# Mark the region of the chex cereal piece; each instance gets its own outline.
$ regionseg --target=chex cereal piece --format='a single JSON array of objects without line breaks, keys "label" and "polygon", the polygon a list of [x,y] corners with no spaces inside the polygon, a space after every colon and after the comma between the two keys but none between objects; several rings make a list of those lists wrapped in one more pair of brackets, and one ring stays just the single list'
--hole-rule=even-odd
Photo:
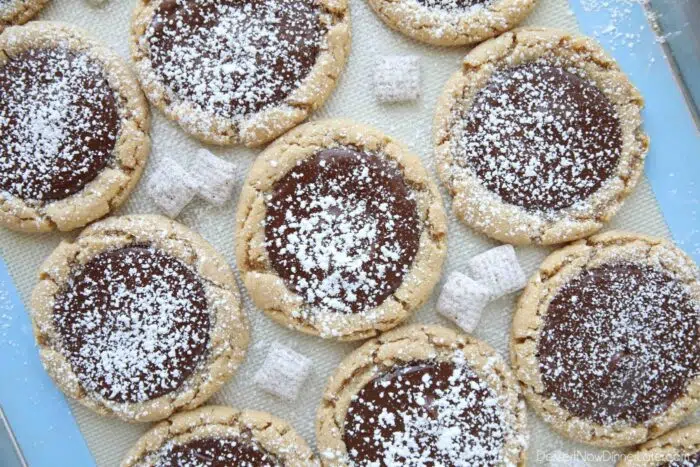
[{"label": "chex cereal piece", "polygon": [[476,327],[480,319],[482,313],[491,296],[490,291],[481,284],[475,281],[469,277],[457,271],[453,271],[449,275],[446,282],[443,287],[437,303],[437,311],[454,322],[462,329],[466,332],[472,332]]},{"label": "chex cereal piece", "polygon": [[235,183],[235,175],[236,165],[226,161],[216,156],[206,149],[200,149],[197,153],[193,163],[190,168],[191,181],[197,192],[197,194],[212,204],[219,206],[223,205],[232,195]]},{"label": "chex cereal piece", "polygon": [[182,210],[195,197],[195,191],[189,180],[189,175],[177,162],[170,158],[165,158],[156,168],[155,172],[150,176],[147,182],[146,189],[149,196],[168,217],[173,218],[177,217]]},{"label": "chex cereal piece", "polygon": [[549,467],[588,467],[587,463],[577,457],[562,451],[553,451],[549,456]]},{"label": "chex cereal piece", "polygon": [[378,100],[385,103],[415,101],[420,95],[420,73],[419,58],[416,56],[383,56],[378,59],[374,71],[373,78],[375,95]]},{"label": "chex cereal piece", "polygon": [[277,396],[290,401],[294,401],[297,397],[302,385],[310,373],[311,367],[311,360],[303,355],[277,342],[273,342],[263,364],[254,377],[254,383],[262,389]]},{"label": "chex cereal piece", "polygon": [[519,290],[525,287],[527,280],[524,272],[520,266],[513,246],[506,244],[489,250],[470,259],[467,264],[467,271],[468,275],[488,289],[491,294],[491,299],[495,299]]}]

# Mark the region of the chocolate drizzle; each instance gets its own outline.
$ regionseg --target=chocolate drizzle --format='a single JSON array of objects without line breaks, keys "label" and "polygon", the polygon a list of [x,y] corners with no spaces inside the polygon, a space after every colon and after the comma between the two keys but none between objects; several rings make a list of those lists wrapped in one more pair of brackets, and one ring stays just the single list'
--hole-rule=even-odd
[{"label": "chocolate drizzle", "polygon": [[76,193],[96,177],[113,159],[113,153],[120,126],[120,119],[116,97],[105,77],[103,66],[85,54],[61,48],[49,49],[29,49],[0,65],[0,147],[0,190],[24,200],[59,200]]},{"label": "chocolate drizzle", "polygon": [[207,357],[209,345],[210,320],[204,288],[197,275],[181,261],[159,250],[146,246],[131,246],[103,252],[75,270],[66,287],[57,296],[54,311],[54,324],[69,362],[86,390],[91,391],[110,401],[135,403],[150,400],[178,389]]},{"label": "chocolate drizzle", "polygon": [[614,106],[591,81],[581,76],[581,72],[545,62],[536,62],[497,71],[475,97],[470,109],[456,118],[454,155],[460,165],[469,169],[488,190],[498,195],[504,202],[537,212],[562,210],[584,200],[596,192],[616,171],[621,154],[622,142],[621,126]]},{"label": "chocolate drizzle", "polygon": [[573,415],[603,425],[620,422],[638,425],[665,411],[674,401],[685,395],[688,384],[700,374],[700,304],[692,299],[685,287],[663,271],[634,263],[622,262],[608,264],[582,272],[559,291],[549,305],[538,345],[538,356],[545,396],[553,399]]},{"label": "chocolate drizzle", "polygon": [[154,70],[163,84],[176,96],[220,117],[233,118],[259,111],[282,101],[295,91],[314,65],[320,51],[325,29],[321,22],[319,6],[313,0],[164,0],[158,7],[144,39]]},{"label": "chocolate drizzle", "polygon": [[343,439],[352,466],[386,465],[429,466],[448,465],[473,465],[486,466],[499,465],[503,460],[503,451],[508,429],[504,425],[503,417],[497,396],[461,358],[456,358],[454,362],[419,361],[398,365],[370,381],[353,397],[344,420]]},{"label": "chocolate drizzle", "polygon": [[421,229],[415,199],[396,164],[381,155],[360,152],[350,147],[323,150],[295,167],[275,184],[268,201],[265,228],[265,244],[272,267],[285,282],[309,304],[324,310],[347,313],[359,313],[378,306],[399,287],[418,250]]},{"label": "chocolate drizzle", "polygon": [[272,454],[268,452],[255,441],[238,438],[203,438],[193,440],[183,444],[170,443],[163,451],[159,453],[155,462],[155,467],[181,467],[186,466],[209,467],[229,467],[233,466],[248,467],[282,467],[283,463]]}]

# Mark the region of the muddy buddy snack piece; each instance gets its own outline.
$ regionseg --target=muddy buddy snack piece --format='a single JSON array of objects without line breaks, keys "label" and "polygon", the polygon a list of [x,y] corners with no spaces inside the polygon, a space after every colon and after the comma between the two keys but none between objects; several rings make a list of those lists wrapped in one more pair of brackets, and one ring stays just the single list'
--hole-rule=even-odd
[{"label": "muddy buddy snack piece", "polygon": [[150,126],[148,106],[127,64],[114,53],[78,29],[58,23],[34,22],[27,25],[9,27],[0,36],[0,136],[0,226],[27,232],[68,231],[85,225],[108,214],[124,202],[141,176],[150,148],[148,132]]},{"label": "muddy buddy snack piece", "polygon": [[467,263],[467,275],[478,282],[489,291],[491,301],[517,291],[525,287],[527,280],[524,272],[520,266],[514,248],[510,245],[501,245],[471,258]]},{"label": "muddy buddy snack piece", "polygon": [[200,236],[181,225],[160,216],[135,215],[109,218],[85,229],[74,242],[62,242],[39,269],[39,281],[32,295],[34,331],[44,367],[65,394],[101,415],[115,416],[127,421],[153,421],[162,419],[178,411],[195,408],[203,403],[227,381],[241,362],[248,344],[248,325],[241,309],[239,295],[233,273],[223,257]]},{"label": "muddy buddy snack piece", "polygon": [[345,0],[138,0],[133,20],[131,36],[132,56],[144,90],[150,101],[191,135],[205,142],[216,144],[241,144],[257,146],[272,140],[304,120],[327,99],[334,88],[346,61],[350,44],[349,10]]},{"label": "muddy buddy snack piece", "polygon": [[210,203],[219,206],[225,204],[232,196],[235,185],[235,175],[236,165],[220,158],[205,149],[200,149],[192,162],[189,170],[190,182],[194,187],[198,195]]},{"label": "muddy buddy snack piece", "polygon": [[695,467],[700,465],[700,425],[692,425],[682,428],[676,429],[660,437],[650,441],[637,448],[634,452],[623,457],[616,467]]},{"label": "muddy buddy snack piece", "polygon": [[524,465],[527,441],[526,428],[526,409],[517,382],[502,359],[490,346],[469,336],[436,326],[416,325],[394,330],[368,342],[347,357],[329,381],[317,415],[317,442],[322,464],[330,467],[392,465],[472,465],[477,466]]},{"label": "muddy buddy snack piece", "polygon": [[303,384],[310,374],[312,361],[308,358],[277,342],[271,345],[267,355],[262,366],[256,373],[254,377],[255,384],[262,389],[277,396],[290,401],[295,401]]},{"label": "muddy buddy snack piece", "polygon": [[511,359],[530,405],[558,432],[577,441],[605,447],[631,446],[661,435],[700,406],[700,285],[697,268],[689,257],[666,240],[623,232],[608,232],[573,244],[550,255],[530,281],[520,299],[513,321],[511,341]]},{"label": "muddy buddy snack piece", "polygon": [[536,4],[536,0],[369,0],[369,3],[381,20],[391,28],[420,41],[436,45],[453,46],[476,43],[496,36],[503,32],[512,28],[526,18]]},{"label": "muddy buddy snack piece", "polygon": [[147,180],[146,189],[149,196],[165,215],[171,218],[177,217],[187,204],[192,201],[196,193],[195,189],[189,174],[177,162],[170,158],[164,158]]},{"label": "muddy buddy snack piece", "polygon": [[374,128],[343,120],[327,120],[307,124],[286,134],[259,156],[252,168],[242,190],[237,215],[236,253],[239,270],[255,304],[275,320],[291,328],[328,338],[351,340],[365,338],[396,326],[427,299],[439,278],[446,250],[446,218],[438,191],[418,158],[402,145]]},{"label": "muddy buddy snack piece", "polygon": [[122,462],[121,467],[168,467],[172,466],[223,467],[237,466],[274,467],[318,467],[318,462],[305,440],[286,422],[268,413],[253,411],[243,411],[221,406],[208,406],[192,411],[178,414],[154,427],[143,435]]},{"label": "muddy buddy snack piece", "polygon": [[648,137],[643,133],[641,118],[642,98],[617,65],[592,39],[545,28],[517,29],[480,45],[466,55],[461,70],[448,81],[437,107],[434,126],[435,155],[439,176],[454,198],[453,210],[466,224],[491,237],[510,244],[555,244],[582,238],[596,232],[616,213],[639,179],[648,147]]},{"label": "muddy buddy snack piece", "polygon": [[40,11],[50,0],[0,0],[0,31],[1,33],[6,26],[13,25],[24,24]]},{"label": "muddy buddy snack piece", "polygon": [[473,280],[469,277],[457,271],[453,271],[449,275],[441,292],[437,304],[437,312],[451,320],[466,332],[470,333],[474,331],[481,317],[482,312],[489,301],[491,296],[491,292],[481,284]]},{"label": "muddy buddy snack piece", "polygon": [[420,81],[420,65],[418,56],[383,56],[378,59],[375,65],[373,76],[374,93],[378,101],[385,103],[416,101],[421,95]]}]

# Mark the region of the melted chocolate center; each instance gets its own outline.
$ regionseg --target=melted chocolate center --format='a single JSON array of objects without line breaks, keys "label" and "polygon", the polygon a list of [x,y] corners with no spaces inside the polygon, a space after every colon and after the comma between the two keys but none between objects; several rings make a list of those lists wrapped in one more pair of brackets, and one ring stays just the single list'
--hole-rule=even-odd
[{"label": "melted chocolate center", "polygon": [[700,368],[700,304],[693,301],[683,285],[662,271],[632,263],[605,264],[583,272],[564,286],[553,299],[544,320],[544,326],[538,345],[538,355],[546,396],[551,398],[575,416],[604,425],[620,422],[638,425],[663,412],[676,400],[685,394],[688,384],[698,376]]},{"label": "melted chocolate center", "polygon": [[358,466],[381,465],[420,465],[429,466],[452,465],[473,465],[486,466],[499,465],[502,459],[506,431],[497,398],[491,389],[464,363],[420,361],[395,367],[366,384],[352,400],[344,421],[343,439],[352,464]]},{"label": "melted chocolate center", "polygon": [[184,444],[170,444],[159,455],[154,467],[179,467],[186,466],[209,467],[229,467],[233,466],[248,467],[280,467],[284,465],[272,454],[263,449],[259,444],[253,441],[236,438],[204,438],[191,441]]},{"label": "melted chocolate center", "polygon": [[700,467],[700,452],[695,453],[680,459],[664,463],[659,465],[658,467]]},{"label": "melted chocolate center", "polygon": [[0,156],[0,190],[24,200],[55,200],[65,198],[79,191],[99,174],[111,161],[120,124],[120,119],[115,96],[105,77],[102,65],[86,55],[61,48],[51,49],[30,49],[0,65]]},{"label": "melted chocolate center", "polygon": [[324,149],[314,156],[299,164],[275,184],[267,205],[265,235],[267,252],[274,269],[281,278],[309,304],[330,311],[358,313],[376,307],[398,289],[419,248],[420,225],[415,198],[396,164],[377,154],[362,153],[350,148]]},{"label": "melted chocolate center", "polygon": [[106,399],[117,402],[140,402],[150,400],[178,389],[205,359],[208,353],[210,322],[204,288],[196,274],[181,261],[158,250],[145,246],[131,246],[101,253],[75,272],[62,292],[57,297],[54,312],[54,323],[73,369],[86,389],[97,393]]},{"label": "melted chocolate center", "polygon": [[296,90],[315,64],[325,32],[320,17],[320,9],[312,0],[165,0],[158,7],[147,33],[146,42],[154,70],[172,93],[206,111],[225,118],[231,118],[249,114],[283,101],[289,94]]},{"label": "melted chocolate center", "polygon": [[564,209],[591,196],[616,170],[621,153],[622,137],[620,123],[614,106],[593,83],[572,72],[559,67],[537,62],[502,70],[495,73],[484,88],[477,94],[471,108],[457,125],[454,152],[460,164],[470,169],[487,189],[501,197],[504,202],[525,208],[530,211],[547,211]]}]

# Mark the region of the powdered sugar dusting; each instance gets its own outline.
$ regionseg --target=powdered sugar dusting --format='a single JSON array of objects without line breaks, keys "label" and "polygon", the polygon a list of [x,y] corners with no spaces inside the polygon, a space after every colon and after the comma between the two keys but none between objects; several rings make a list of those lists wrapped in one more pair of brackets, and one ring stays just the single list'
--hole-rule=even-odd
[{"label": "powdered sugar dusting", "polygon": [[[680,31],[673,31],[662,36],[658,17],[649,0],[581,0],[581,5],[586,12],[604,12],[608,18],[608,22],[596,27],[593,32],[594,36],[600,39],[605,39],[611,50],[615,51],[619,48],[625,48],[633,50],[642,43],[642,32],[646,26],[636,26],[636,16],[635,12],[638,8],[643,12],[651,27],[657,35],[657,41],[664,42],[669,35],[678,34]],[[682,11],[681,3],[694,0],[674,0],[675,7]],[[654,61],[653,56],[649,61]]]},{"label": "powdered sugar dusting", "polygon": [[559,210],[583,201],[601,187],[606,180],[613,175],[619,160],[622,145],[620,124],[615,109],[602,92],[576,69],[547,61],[541,61],[495,72],[485,87],[478,93],[469,109],[457,111],[453,118],[452,151],[460,167],[477,176],[481,183],[508,203],[533,211],[543,212]]},{"label": "powdered sugar dusting", "polygon": [[700,303],[692,298],[686,285],[676,280],[661,270],[623,261],[584,271],[565,285],[550,303],[538,346],[538,357],[546,394],[576,416],[606,425],[618,422],[642,423],[663,412],[677,399],[685,394],[687,385],[700,374]]},{"label": "powdered sugar dusting", "polygon": [[697,467],[700,463],[700,452],[694,452],[696,453],[685,455],[683,458],[674,460],[660,465],[657,467]]},{"label": "powdered sugar dusting", "polygon": [[419,98],[421,93],[420,80],[420,63],[417,56],[403,55],[380,56],[376,62],[373,72],[373,87],[376,98],[382,103],[405,102],[415,101]]},{"label": "powdered sugar dusting", "polygon": [[507,24],[504,18],[497,15],[490,14],[489,8],[494,2],[494,0],[404,0],[396,2],[394,7],[399,9],[402,13],[410,18],[414,18],[417,23],[424,22],[438,23],[433,25],[434,33],[439,37],[445,33],[445,28],[454,28],[459,27],[460,23],[476,14],[484,14],[497,26],[506,27]]},{"label": "powdered sugar dusting", "polygon": [[0,147],[0,193],[37,201],[64,198],[78,191],[95,178],[100,171],[112,161],[114,147],[119,129],[119,116],[114,92],[105,79],[103,66],[85,54],[71,51],[64,48],[49,49],[31,49],[18,55],[0,67],[0,132],[3,136],[3,143]]},{"label": "powdered sugar dusting", "polygon": [[494,0],[416,0],[421,4],[428,8],[449,11],[462,11],[467,10],[476,6],[488,6],[494,2]]},{"label": "powdered sugar dusting", "polygon": [[384,15],[389,10],[394,22],[398,22],[399,29],[403,27],[412,28],[414,34],[422,30],[428,30],[430,35],[435,39],[441,39],[445,37],[452,37],[459,43],[467,43],[492,37],[514,26],[515,20],[531,9],[533,4],[531,0],[405,0],[391,1],[383,0],[380,4],[379,9],[385,8]]},{"label": "powdered sugar dusting", "polygon": [[243,2],[231,0],[169,0],[161,3],[146,33],[141,39],[143,47],[149,51],[152,65],[159,78],[177,98],[190,102],[203,111],[225,118],[236,118],[261,110],[281,101],[296,89],[311,70],[320,49],[325,30],[321,22],[320,8],[312,2],[288,0],[255,0]]},{"label": "powdered sugar dusting", "polygon": [[54,321],[67,357],[85,389],[111,401],[124,402],[143,402],[178,389],[205,359],[208,351],[210,322],[204,289],[197,277],[184,263],[158,250],[143,245],[102,252],[77,271],[57,298],[54,313]]},{"label": "powdered sugar dusting", "polygon": [[274,193],[267,198],[266,247],[274,268],[306,302],[322,312],[364,313],[380,304],[397,289],[417,253],[420,230],[414,194],[406,185],[396,164],[379,155],[363,154],[350,149],[327,149],[292,170],[275,185]]},{"label": "powdered sugar dusting", "polygon": [[343,438],[347,448],[351,466],[400,465],[416,467],[434,465],[477,465],[481,466],[500,465],[505,462],[504,451],[506,439],[513,439],[515,429],[506,422],[503,405],[498,395],[472,370],[461,351],[457,351],[449,362],[422,361],[399,365],[380,375],[366,385],[353,397],[345,419]]},{"label": "powdered sugar dusting", "polygon": [[152,463],[155,467],[226,467],[234,465],[240,467],[280,467],[284,464],[275,456],[267,451],[257,442],[246,435],[246,440],[242,437],[216,438],[212,437],[192,440],[185,443],[180,443],[173,441],[168,442],[160,451],[153,456]]}]

